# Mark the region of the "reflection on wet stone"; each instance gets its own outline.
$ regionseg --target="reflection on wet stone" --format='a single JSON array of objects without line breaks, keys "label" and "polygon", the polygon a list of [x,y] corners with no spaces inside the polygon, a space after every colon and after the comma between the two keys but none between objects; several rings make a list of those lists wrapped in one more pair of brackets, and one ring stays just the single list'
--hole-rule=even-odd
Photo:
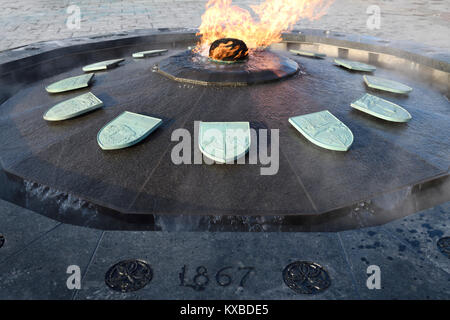
[{"label": "reflection on wet stone", "polygon": [[450,260],[450,237],[445,237],[438,240],[437,245],[441,253],[448,257]]}]

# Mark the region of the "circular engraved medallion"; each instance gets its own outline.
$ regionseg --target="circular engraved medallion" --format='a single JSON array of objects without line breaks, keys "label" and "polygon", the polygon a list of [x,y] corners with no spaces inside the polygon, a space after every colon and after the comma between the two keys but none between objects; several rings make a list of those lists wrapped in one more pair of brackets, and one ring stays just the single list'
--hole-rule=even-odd
[{"label": "circular engraved medallion", "polygon": [[110,268],[107,272],[105,276],[105,283],[112,289],[116,291],[123,292],[129,292],[136,291],[143,288],[151,281],[153,276],[153,272],[151,268],[145,261],[139,260],[125,260],[117,263]]},{"label": "circular engraved medallion", "polygon": [[437,243],[437,245],[442,254],[443,254],[449,258],[450,258],[450,237],[444,237],[440,239],[439,239]]},{"label": "circular engraved medallion", "polygon": [[3,246],[5,242],[5,238],[1,233],[0,236],[0,248],[3,247]]},{"label": "circular engraved medallion", "polygon": [[330,278],[326,270],[316,263],[304,261],[297,261],[288,265],[283,272],[283,280],[288,287],[299,294],[317,294],[323,292],[330,286],[331,282]]}]

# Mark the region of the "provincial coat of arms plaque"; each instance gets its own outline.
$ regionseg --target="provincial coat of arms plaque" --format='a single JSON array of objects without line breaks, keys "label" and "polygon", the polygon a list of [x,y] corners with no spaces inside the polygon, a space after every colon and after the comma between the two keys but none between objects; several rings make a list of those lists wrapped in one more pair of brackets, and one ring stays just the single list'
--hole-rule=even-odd
[{"label": "provincial coat of arms plaque", "polygon": [[97,109],[103,106],[103,102],[91,92],[89,92],[64,101],[57,104],[51,108],[44,114],[43,118],[48,121],[60,121],[70,119],[81,115],[86,113]]},{"label": "provincial coat of arms plaque", "polygon": [[51,84],[46,87],[46,91],[50,93],[60,93],[64,92],[78,89],[88,87],[95,74],[91,73],[89,74],[85,74],[77,76],[71,77],[55,82]]},{"label": "provincial coat of arms plaque", "polygon": [[353,142],[353,135],[350,129],[332,114],[327,110],[318,112],[289,118],[290,123],[311,142],[323,148],[336,151],[347,151]]},{"label": "provincial coat of arms plaque", "polygon": [[100,147],[104,150],[112,150],[125,148],[136,144],[144,139],[157,128],[161,125],[162,120],[157,118],[152,117],[127,111],[125,111],[120,115],[102,128],[97,135],[97,141]]},{"label": "provincial coat of arms plaque", "polygon": [[201,152],[207,157],[220,163],[225,163],[236,160],[246,154],[249,149],[251,140],[250,135],[250,127],[248,122],[200,122],[199,131],[199,147]]},{"label": "provincial coat of arms plaque", "polygon": [[408,111],[396,104],[384,99],[369,94],[365,94],[364,96],[356,101],[351,103],[351,107],[371,115],[375,117],[389,121],[396,122],[407,122],[412,118]]}]

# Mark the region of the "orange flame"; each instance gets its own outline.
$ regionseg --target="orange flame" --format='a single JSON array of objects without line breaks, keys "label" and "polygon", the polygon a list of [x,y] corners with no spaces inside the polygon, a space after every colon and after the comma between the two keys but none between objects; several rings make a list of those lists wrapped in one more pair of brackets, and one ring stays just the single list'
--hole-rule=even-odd
[{"label": "orange flame", "polygon": [[239,49],[242,49],[238,46],[234,46],[233,48],[233,43],[234,42],[230,41],[226,43],[221,43],[215,48],[211,50],[209,54],[210,58],[217,60],[225,60],[230,57],[234,56],[234,60],[238,60],[238,59],[247,55],[248,50],[244,51],[242,50],[238,52]]},{"label": "orange flame", "polygon": [[201,37],[199,43],[197,44],[196,51],[207,56],[209,47],[213,41],[222,38],[234,38],[242,40],[246,43],[249,49],[263,48],[282,40],[281,35],[282,31],[289,31],[299,19],[306,19],[313,20],[318,19],[324,15],[334,0],[266,0],[263,4],[250,6],[259,18],[258,22],[254,20],[250,12],[235,5],[232,5],[232,0],[209,0],[206,6],[206,10],[202,17],[202,22],[199,28],[197,35]]}]

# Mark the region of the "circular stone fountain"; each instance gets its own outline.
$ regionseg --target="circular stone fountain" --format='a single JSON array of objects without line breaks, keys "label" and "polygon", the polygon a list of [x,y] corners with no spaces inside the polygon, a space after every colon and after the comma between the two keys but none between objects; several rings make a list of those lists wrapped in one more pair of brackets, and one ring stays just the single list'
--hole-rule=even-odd
[{"label": "circular stone fountain", "polygon": [[194,53],[190,50],[173,55],[161,61],[155,68],[155,70],[167,77],[176,81],[201,85],[232,86],[243,86],[253,84],[268,82],[281,79],[295,74],[299,68],[297,63],[291,59],[266,50],[252,52],[246,61],[233,63],[220,63]]},{"label": "circular stone fountain", "polygon": [[[185,49],[196,43],[195,31],[182,30],[141,30],[132,33],[41,43],[0,53],[0,197],[64,222],[104,229],[195,230],[255,230],[328,231],[362,227],[383,223],[450,200],[448,171],[450,164],[450,110],[448,96],[450,64],[449,54],[431,55],[429,48],[381,42],[377,39],[339,35],[317,31],[297,31],[283,35],[284,41],[271,47],[254,67],[251,56],[247,64],[226,66],[188,59],[193,54]],[[191,135],[192,163],[198,151],[195,121],[248,121],[258,135],[255,142],[265,139],[262,129],[269,129],[269,148],[279,142],[279,156],[272,168],[276,174],[262,176],[261,169],[270,166],[266,163],[249,164],[248,155],[244,165],[175,164],[172,160],[173,149],[179,142],[171,136],[176,129],[185,129]],[[329,110],[354,133],[354,143],[347,152],[334,152],[314,146],[289,124],[288,117]],[[97,145],[96,136],[100,128],[125,110],[163,119],[163,124],[145,140],[130,148],[114,151],[104,151]],[[338,57],[377,65],[376,75],[408,84],[414,90],[408,95],[396,95],[367,89],[361,74],[338,67],[332,61]],[[393,124],[352,109],[349,104],[368,92],[403,106],[413,117],[407,124]],[[90,91],[104,102],[103,108],[80,117],[57,123],[49,123],[42,119],[44,112],[57,103]],[[90,88],[60,94],[50,94],[45,91],[46,86],[58,80],[82,74],[82,66],[99,61],[118,58],[126,58],[118,68],[96,73]],[[131,59],[132,53],[152,49],[170,49],[166,55],[142,59]],[[328,55],[324,60],[295,56],[288,49],[317,51]],[[193,83],[220,85],[205,86]]]}]

